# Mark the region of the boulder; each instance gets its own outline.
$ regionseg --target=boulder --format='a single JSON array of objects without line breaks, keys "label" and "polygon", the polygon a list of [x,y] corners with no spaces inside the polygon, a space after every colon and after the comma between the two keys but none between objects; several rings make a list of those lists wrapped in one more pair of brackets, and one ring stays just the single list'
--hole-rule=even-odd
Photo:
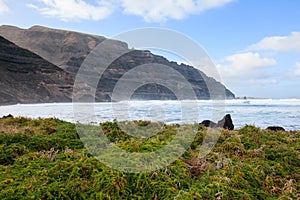
[{"label": "boulder", "polygon": [[10,115],[3,116],[2,119],[13,118],[14,118],[13,115],[9,114]]},{"label": "boulder", "polygon": [[212,128],[216,127],[217,124],[214,122],[210,120],[205,120],[200,123],[198,124],[206,127],[211,127]]},{"label": "boulder", "polygon": [[234,128],[233,122],[231,118],[231,116],[232,115],[228,114],[224,116],[223,119],[222,118],[219,122],[218,120],[217,127],[218,127],[230,130],[233,130]]},{"label": "boulder", "polygon": [[271,126],[267,127],[267,130],[276,131],[284,131],[286,130],[282,127],[278,126]]},{"label": "boulder", "polygon": [[205,120],[198,124],[206,127],[215,128],[222,128],[230,130],[233,130],[234,128],[233,122],[231,118],[231,116],[232,115],[228,114],[224,116],[223,119],[222,119],[216,123],[210,120]]}]

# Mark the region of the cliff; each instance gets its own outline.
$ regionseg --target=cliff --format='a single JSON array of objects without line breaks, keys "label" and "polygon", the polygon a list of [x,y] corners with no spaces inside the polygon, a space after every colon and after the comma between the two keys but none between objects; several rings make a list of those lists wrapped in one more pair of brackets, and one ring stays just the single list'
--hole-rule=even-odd
[{"label": "cliff", "polygon": [[[82,63],[90,52],[99,44],[107,38],[99,36],[63,30],[54,29],[38,26],[34,26],[28,29],[23,29],[11,26],[0,26],[0,35],[20,46],[33,52],[69,73],[75,76]],[[124,74],[137,66],[145,64],[160,64],[171,67],[179,72],[191,85],[195,92],[197,99],[215,99],[222,98],[217,95],[221,92],[225,92],[227,99],[235,98],[235,95],[223,85],[212,78],[207,76],[202,72],[191,66],[183,64],[179,65],[175,62],[171,62],[161,56],[155,55],[146,50],[133,50],[114,61],[108,68],[103,75],[99,83],[96,94],[96,101],[110,101],[115,85]],[[131,98],[138,99],[176,99],[176,96],[167,88],[161,85],[155,84],[147,84],[137,89]],[[127,44],[116,40],[112,47],[112,51],[116,51],[121,48],[128,49]],[[88,72],[90,80],[94,80],[99,78],[96,73]],[[210,93],[207,87],[208,82],[212,87]],[[159,75],[160,71],[154,71],[150,73]]]}]

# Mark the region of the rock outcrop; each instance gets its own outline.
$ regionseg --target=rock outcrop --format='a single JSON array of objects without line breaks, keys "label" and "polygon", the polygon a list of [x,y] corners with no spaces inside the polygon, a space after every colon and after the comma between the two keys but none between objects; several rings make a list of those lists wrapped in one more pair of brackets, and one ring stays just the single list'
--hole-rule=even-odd
[{"label": "rock outcrop", "polygon": [[200,123],[198,124],[201,125],[205,127],[216,128],[217,126],[218,125],[214,122],[210,120],[204,120]]},{"label": "rock outcrop", "polygon": [[271,126],[267,127],[267,130],[274,131],[284,131],[286,130],[282,127],[278,126]]},{"label": "rock outcrop", "polygon": [[10,114],[4,116],[0,119],[5,119],[14,118],[14,116]]},{"label": "rock outcrop", "polygon": [[1,86],[0,95],[0,104],[32,103],[59,102],[66,102],[71,101],[72,93],[72,85],[74,80],[72,76],[60,68],[46,61],[39,56],[25,49],[21,48],[0,36],[0,88]]},{"label": "rock outcrop", "polygon": [[234,125],[230,114],[225,115],[221,120],[220,120],[216,123],[210,120],[205,120],[200,123],[199,124],[199,125],[212,128],[221,128],[230,130],[234,130]]},{"label": "rock outcrop", "polygon": [[219,122],[218,120],[217,127],[225,128],[223,129],[233,130],[234,128],[233,122],[231,118],[231,116],[232,115],[228,114],[224,116],[223,119],[222,118]]}]

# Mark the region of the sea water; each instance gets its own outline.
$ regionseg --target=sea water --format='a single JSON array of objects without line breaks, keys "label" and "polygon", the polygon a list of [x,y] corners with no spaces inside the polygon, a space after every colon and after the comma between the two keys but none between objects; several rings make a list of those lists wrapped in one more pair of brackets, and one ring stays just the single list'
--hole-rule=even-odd
[{"label": "sea water", "polygon": [[128,101],[112,103],[63,103],[41,104],[22,104],[6,106],[0,106],[0,117],[6,115],[11,114],[14,116],[21,116],[33,118],[44,118],[55,117],[69,122],[92,123],[96,124],[101,122],[117,120],[119,121],[130,120],[147,120],[164,122],[167,124],[197,123],[207,119],[212,120],[216,122],[222,118],[225,114],[231,114],[235,128],[240,128],[246,125],[254,125],[261,128],[265,128],[274,125],[283,127],[287,130],[300,130],[300,99],[257,99],[245,100],[242,99],[238,100],[234,100],[216,101],[212,100],[186,101]]}]

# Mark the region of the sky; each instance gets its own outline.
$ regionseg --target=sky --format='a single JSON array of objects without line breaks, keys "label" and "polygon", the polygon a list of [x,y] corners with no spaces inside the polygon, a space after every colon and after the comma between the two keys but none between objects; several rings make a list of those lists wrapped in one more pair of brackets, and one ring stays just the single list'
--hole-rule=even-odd
[{"label": "sky", "polygon": [[[161,0],[37,0],[0,0],[0,25],[13,25],[23,28],[28,28],[34,25],[40,25],[55,28],[64,29],[100,35],[110,38],[127,31],[149,27],[154,27],[176,31],[190,38],[202,47],[215,64],[220,77],[216,78],[239,97],[243,96],[265,98],[300,98],[300,1],[295,0]],[[174,57],[165,55],[170,59]],[[185,62],[180,60],[174,60],[180,62]]]}]

